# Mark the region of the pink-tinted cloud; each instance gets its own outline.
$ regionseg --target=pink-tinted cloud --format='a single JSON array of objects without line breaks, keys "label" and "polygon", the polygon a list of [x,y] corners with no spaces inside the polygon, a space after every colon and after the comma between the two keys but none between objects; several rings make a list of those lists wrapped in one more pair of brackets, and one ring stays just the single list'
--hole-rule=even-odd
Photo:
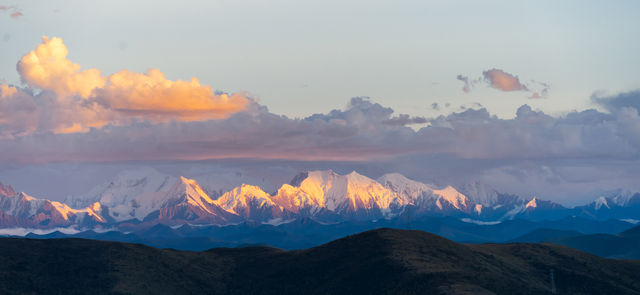
[{"label": "pink-tinted cloud", "polygon": [[503,71],[503,70],[494,68],[483,72],[483,76],[487,81],[491,87],[503,91],[529,91],[527,87],[521,83],[518,77]]},{"label": "pink-tinted cloud", "polygon": [[468,93],[477,85],[482,83],[494,89],[507,92],[518,91],[529,92],[532,94],[528,97],[533,99],[540,98],[546,98],[549,90],[549,84],[532,80],[527,83],[521,82],[518,76],[508,73],[503,70],[494,68],[494,69],[487,70],[482,73],[482,77],[476,79],[472,79],[466,76],[459,75],[455,78],[464,83],[462,90],[466,93]]},{"label": "pink-tinted cloud", "polygon": [[11,5],[12,6],[0,5],[0,11],[3,11],[8,12],[10,17],[14,19],[24,16],[24,15],[20,10],[18,7]]},{"label": "pink-tinted cloud", "polygon": [[195,77],[188,81],[173,81],[166,79],[163,73],[156,69],[152,69],[143,74],[123,70],[109,76],[103,76],[99,69],[81,69],[81,66],[67,59],[68,51],[60,38],[42,37],[42,43],[36,49],[23,56],[18,63],[17,68],[22,80],[28,87],[20,88],[0,83],[0,88],[2,99],[0,113],[4,118],[0,122],[0,136],[23,136],[36,132],[71,133],[86,132],[93,128],[100,128],[107,125],[125,125],[135,121],[145,121],[153,123],[173,121],[191,121],[221,119],[243,110],[251,103],[250,99],[241,94],[215,94],[210,86],[202,85]]},{"label": "pink-tinted cloud", "polygon": [[529,98],[532,99],[539,99],[546,98],[548,94],[548,88],[545,88],[538,92],[533,92]]}]

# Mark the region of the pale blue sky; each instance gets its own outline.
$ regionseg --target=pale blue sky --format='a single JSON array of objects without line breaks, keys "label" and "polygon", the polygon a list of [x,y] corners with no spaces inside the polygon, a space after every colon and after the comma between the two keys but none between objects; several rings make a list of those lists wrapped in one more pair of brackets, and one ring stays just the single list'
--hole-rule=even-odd
[{"label": "pale blue sky", "polygon": [[[432,103],[449,103],[454,107],[478,102],[501,117],[512,117],[517,107],[526,103],[553,114],[590,107],[589,97],[596,91],[614,93],[640,88],[640,1],[279,1],[240,1],[0,1],[0,5],[16,5],[25,16],[15,19],[0,11],[0,77],[13,84],[20,82],[14,66],[19,58],[39,44],[41,35],[62,37],[70,52],[69,58],[86,68],[95,67],[109,75],[124,68],[139,72],[152,68],[159,68],[171,79],[189,79],[194,76],[215,89],[233,92],[247,91],[273,112],[295,117],[344,107],[351,96],[366,96],[399,112],[428,116],[438,114],[429,108]],[[518,76],[523,81],[534,79],[551,84],[549,99],[531,101],[525,92],[502,93],[482,86],[468,94],[461,92],[462,83],[454,78],[459,74],[475,77],[490,68],[498,68]]]},{"label": "pale blue sky", "polygon": [[[640,155],[640,30],[640,2],[634,1],[262,1],[0,1],[0,20],[0,82],[20,85],[16,62],[42,42],[41,35],[61,37],[70,52],[68,58],[84,67],[101,69],[104,77],[124,69],[140,72],[157,67],[171,80],[199,78],[202,83],[227,92],[247,92],[272,112],[252,108],[223,120],[143,124],[119,112],[117,107],[101,110],[118,118],[102,128],[70,134],[50,134],[64,123],[89,124],[103,113],[83,113],[90,109],[56,97],[51,89],[43,95],[20,92],[0,105],[5,124],[0,126],[0,175],[23,190],[50,191],[52,186],[33,177],[38,169],[67,180],[67,188],[86,178],[85,166],[62,173],[46,163],[64,161],[73,162],[213,159],[241,157],[305,161],[304,169],[334,168],[346,172],[359,169],[373,176],[396,171],[426,182],[456,183],[474,179],[486,182],[502,191],[566,201],[591,199],[598,192],[622,188],[640,191],[637,180]],[[550,84],[548,99],[527,99],[533,93],[520,91],[503,92],[481,83],[465,94],[458,74],[477,80],[485,71],[496,68],[519,77],[521,82],[537,88],[533,80]],[[433,124],[421,130],[405,128],[397,112],[427,117],[454,112],[479,103],[489,111],[471,111],[422,122]],[[299,118],[322,112],[313,120],[299,121],[280,118],[272,113]],[[356,99],[345,109],[352,96],[369,96],[378,105]],[[591,97],[594,93],[609,97],[593,105]],[[597,106],[599,110],[560,116],[574,110],[583,110]],[[45,163],[40,167],[22,169],[22,163]],[[432,111],[432,103],[451,106]],[[23,90],[39,89],[37,83]],[[391,114],[384,107],[392,107],[397,114]],[[107,98],[96,94],[94,102]],[[59,191],[58,197],[73,191]],[[11,18],[18,11],[24,16]],[[332,108],[346,110],[329,113]]]}]

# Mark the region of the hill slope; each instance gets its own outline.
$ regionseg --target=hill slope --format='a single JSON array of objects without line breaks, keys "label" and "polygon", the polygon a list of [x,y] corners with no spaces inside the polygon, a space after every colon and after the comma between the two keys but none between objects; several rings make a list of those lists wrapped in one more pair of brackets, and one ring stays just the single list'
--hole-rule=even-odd
[{"label": "hill slope", "polygon": [[562,245],[597,255],[603,257],[619,259],[640,259],[640,225],[616,234],[603,233],[587,234],[583,234],[577,231],[571,230],[561,230],[544,228],[536,229],[509,242],[545,243],[550,243]]},{"label": "hill slope", "polygon": [[0,240],[0,293],[7,294],[51,293],[78,294],[248,294],[293,294],[303,292],[309,294],[423,294],[550,294],[549,270],[554,268],[558,292],[562,294],[640,294],[640,262],[608,260],[560,246],[543,244],[471,245],[459,244],[432,234],[416,231],[379,229],[343,238],[321,246],[305,250],[287,251],[266,247],[232,248],[219,248],[201,252],[193,252],[157,249],[141,245],[76,239],[60,239],[38,240],[7,238]]}]

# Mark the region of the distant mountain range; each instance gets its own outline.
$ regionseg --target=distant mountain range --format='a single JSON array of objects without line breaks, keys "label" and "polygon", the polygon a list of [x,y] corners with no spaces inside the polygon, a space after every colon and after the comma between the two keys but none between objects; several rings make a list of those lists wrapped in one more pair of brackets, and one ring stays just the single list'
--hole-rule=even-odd
[{"label": "distant mountain range", "polygon": [[[640,262],[606,259],[565,247],[549,244],[460,244],[426,232],[388,229],[378,229],[342,238],[320,246],[303,250],[289,251],[268,247],[218,248],[200,252],[159,249],[137,244],[108,242],[79,239],[57,239],[39,240],[19,238],[0,238],[0,293],[5,294],[301,294],[571,294],[640,294]],[[163,235],[162,228],[155,228],[156,234]]]},{"label": "distant mountain range", "polygon": [[544,243],[551,243],[563,245],[601,256],[603,257],[625,259],[640,259],[640,225],[616,234],[604,233],[600,233],[584,234],[575,230],[563,230],[544,228],[537,229],[531,232],[510,241],[511,242]]},{"label": "distant mountain range", "polygon": [[415,181],[396,173],[387,174],[375,180],[354,172],[342,176],[332,171],[310,171],[294,176],[291,182],[270,193],[255,185],[243,184],[224,192],[206,184],[206,192],[195,180],[167,175],[150,168],[143,168],[123,172],[83,195],[70,197],[61,202],[32,197],[22,192],[17,194],[10,186],[0,184],[0,228],[56,229],[61,228],[104,231],[110,229],[129,231],[158,224],[171,226],[192,225],[207,225],[226,226],[240,224],[244,222],[275,225],[306,219],[323,224],[347,222],[369,222],[419,219],[423,217],[450,217],[472,223],[491,224],[518,219],[533,221],[554,220],[570,217],[578,217],[596,220],[619,219],[634,223],[640,214],[640,194],[620,191],[600,198],[590,204],[571,208],[549,201],[501,193],[481,183],[472,183],[456,188],[450,186],[440,187]]}]

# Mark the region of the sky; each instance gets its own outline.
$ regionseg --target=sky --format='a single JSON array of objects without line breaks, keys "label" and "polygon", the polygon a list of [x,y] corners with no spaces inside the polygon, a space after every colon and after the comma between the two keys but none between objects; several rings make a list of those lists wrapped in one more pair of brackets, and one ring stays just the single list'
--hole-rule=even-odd
[{"label": "sky", "polygon": [[[0,181],[11,179],[21,189],[59,196],[76,192],[52,187],[28,177],[35,174],[45,177],[69,171],[69,183],[83,175],[97,175],[87,183],[98,182],[104,175],[85,171],[114,167],[179,160],[185,168],[201,161],[225,160],[225,167],[239,159],[255,159],[252,170],[267,165],[289,167],[283,171],[323,168],[341,170],[361,169],[373,177],[388,172],[401,172],[422,181],[449,183],[479,180],[508,192],[540,196],[569,204],[584,201],[602,192],[621,188],[639,191],[640,163],[640,57],[640,2],[631,1],[236,1],[0,1]],[[74,169],[51,169],[67,163]]]}]

